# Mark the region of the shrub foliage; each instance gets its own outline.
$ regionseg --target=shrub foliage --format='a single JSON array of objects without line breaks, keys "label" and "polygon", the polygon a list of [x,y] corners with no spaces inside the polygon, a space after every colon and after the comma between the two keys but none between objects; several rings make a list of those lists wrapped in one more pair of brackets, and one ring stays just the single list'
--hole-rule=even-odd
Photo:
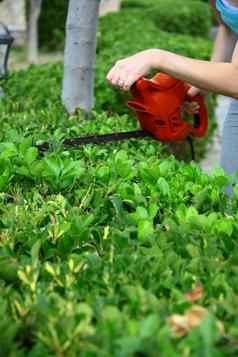
[{"label": "shrub foliage", "polygon": [[[140,11],[143,17],[155,23],[158,29],[176,33],[189,34],[199,36],[207,36],[209,30],[211,25],[211,12],[208,4],[197,0],[122,0],[122,9],[131,10],[136,10]],[[59,1],[55,0],[43,0],[42,7],[42,11],[39,23],[39,33],[41,46],[46,49],[62,49],[64,45],[65,26],[68,6],[68,0],[63,0]],[[130,11],[128,21],[130,21],[137,16],[136,14]],[[107,30],[113,31],[114,26]],[[51,21],[56,18],[58,21]],[[143,27],[143,32],[147,29]]]},{"label": "shrub foliage", "polygon": [[[4,86],[7,98],[1,100],[0,165],[0,356],[28,356],[175,356],[179,355],[210,356],[237,355],[237,253],[236,249],[238,229],[237,221],[238,187],[234,187],[234,197],[230,201],[223,190],[231,181],[220,168],[211,175],[204,174],[196,163],[187,164],[166,153],[164,145],[152,139],[132,140],[113,144],[84,146],[75,150],[67,150],[61,146],[62,138],[115,131],[134,130],[138,125],[123,105],[126,98],[105,84],[105,74],[116,59],[153,45],[190,56],[205,59],[209,58],[210,42],[182,35],[173,35],[158,30],[153,22],[137,17],[128,22],[129,14],[123,12],[119,15],[111,15],[101,20],[98,36],[98,50],[96,93],[96,108],[90,121],[86,121],[80,112],[69,119],[60,104],[60,91],[62,79],[62,65],[31,66],[28,70],[12,73]],[[175,338],[167,322],[169,317],[183,315],[191,307],[201,311],[201,305],[207,313],[201,324],[187,332],[183,338]],[[42,157],[34,144],[47,140],[52,143],[50,151]],[[197,285],[204,291],[194,298]],[[111,26],[117,31],[105,31]],[[142,22],[147,31],[141,31]],[[195,300],[200,309],[193,305]]]},{"label": "shrub foliage", "polygon": [[[213,176],[205,175],[195,163],[187,164],[176,161],[173,156],[165,156],[163,145],[151,139],[134,140],[113,144],[95,146],[91,145],[70,151],[63,149],[60,144],[62,137],[134,129],[137,124],[127,115],[110,115],[95,112],[91,121],[84,121],[80,113],[69,120],[59,103],[57,83],[60,79],[61,66],[43,66],[12,75],[5,90],[11,101],[1,102],[0,187],[1,232],[0,241],[0,280],[1,302],[0,344],[2,356],[31,356],[97,356],[172,355],[185,354],[202,355],[205,349],[211,355],[236,353],[236,303],[237,289],[236,268],[237,206],[238,194],[236,189],[233,201],[229,202],[222,189],[230,181],[221,170],[216,170]],[[183,294],[198,284],[203,284],[204,292],[199,303],[209,311],[209,319],[183,339],[173,338],[166,321],[174,313],[182,313],[193,305]],[[40,140],[51,140],[53,148],[43,157],[39,156],[37,149],[31,145]],[[224,341],[220,336],[215,323],[216,319],[223,320],[227,337]]]},{"label": "shrub foliage", "polygon": [[[200,36],[207,36],[211,26],[211,19],[212,17],[210,7],[205,3],[198,0],[186,0],[188,1],[180,0],[130,0],[124,0],[122,3],[122,7],[128,10],[138,9],[146,17],[153,21],[159,29],[170,32]],[[133,17],[133,12],[131,12],[131,17]]]}]

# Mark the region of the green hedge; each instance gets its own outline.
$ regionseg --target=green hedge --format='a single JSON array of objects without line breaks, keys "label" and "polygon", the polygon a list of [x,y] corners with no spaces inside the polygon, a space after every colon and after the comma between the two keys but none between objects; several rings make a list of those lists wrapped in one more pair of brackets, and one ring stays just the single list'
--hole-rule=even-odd
[{"label": "green hedge", "polygon": [[200,1],[168,0],[157,0],[153,1],[147,0],[126,0],[122,2],[122,8],[129,9],[140,9],[143,13],[144,17],[147,17],[154,21],[159,29],[171,32],[189,34],[197,36],[207,36],[212,24],[211,18],[212,19],[210,7],[206,4]]},{"label": "green hedge", "polygon": [[[110,86],[106,80],[106,74],[115,62],[119,59],[144,49],[155,47],[165,49],[180,54],[201,59],[209,59],[211,48],[211,42],[200,38],[195,39],[189,36],[172,34],[158,30],[154,23],[149,19],[145,19],[142,12],[133,10],[136,16],[131,17],[130,11],[123,11],[117,13],[111,14],[100,19],[98,34],[97,58],[95,91],[96,97],[95,106],[95,110],[100,111],[106,111],[108,114],[117,113],[121,115],[126,114],[132,116],[132,112],[128,109],[126,103],[128,99],[128,95]],[[34,108],[41,111],[44,107],[48,114],[49,110],[56,113],[56,118],[65,115],[60,105],[60,93],[63,69],[61,65],[52,66],[38,69],[31,68],[23,84],[18,75],[13,76],[13,84],[9,79],[10,96],[11,100],[8,106],[13,107],[12,111],[19,112],[18,107],[25,112],[31,111],[34,102]],[[202,140],[197,140],[196,145],[197,159],[199,159],[206,153],[206,146],[209,141],[214,128],[214,108],[215,102],[213,98],[208,99],[209,111],[209,135]],[[176,156],[190,161],[191,155],[190,150],[187,145],[180,145],[174,152]],[[21,120],[24,129],[28,128],[24,120]],[[141,24],[143,20],[143,30],[145,31],[141,32]],[[23,97],[27,98],[23,102],[19,99]],[[14,107],[14,103],[17,103],[17,108]],[[18,119],[14,119],[13,122],[18,122]],[[34,82],[34,88],[30,88]],[[14,112],[14,116],[19,115]]]},{"label": "green hedge", "polygon": [[[233,200],[229,201],[223,191],[229,180],[220,169],[211,176],[205,175],[195,163],[188,165],[163,154],[163,145],[151,139],[134,140],[113,144],[81,147],[77,150],[64,150],[59,141],[64,137],[133,129],[137,126],[131,117],[95,112],[91,121],[85,121],[79,113],[69,119],[60,104],[62,65],[45,65],[11,74],[4,86],[7,98],[0,102],[0,213],[0,314],[0,342],[1,356],[52,356],[119,356],[203,356],[205,351],[207,356],[237,356],[237,351],[237,243],[238,227],[237,222],[238,186]],[[207,319],[182,338],[174,338],[166,320],[174,314],[183,314],[194,305],[184,294],[198,286],[203,286],[203,295],[195,302],[207,310]],[[51,139],[54,149],[41,158],[33,145],[38,139]],[[225,335],[221,336],[217,328],[217,319],[225,325]]]},{"label": "green hedge", "polygon": [[[119,59],[144,49],[155,47],[165,49],[180,54],[201,59],[209,59],[211,48],[211,42],[200,38],[195,39],[189,36],[172,34],[158,30],[154,23],[149,19],[145,19],[142,12],[133,10],[135,16],[131,17],[130,11],[123,11],[117,13],[111,14],[100,19],[98,34],[96,77],[95,95],[96,93],[95,109],[99,111],[103,110],[110,114],[115,113],[122,114],[126,113],[132,115],[127,106],[128,95],[110,86],[106,80],[106,74],[114,63]],[[13,104],[19,98],[24,94],[27,98],[33,95],[35,108],[40,108],[49,106],[52,107],[52,99],[56,103],[60,103],[60,92],[63,70],[61,66],[54,66],[49,69],[52,72],[50,78],[46,70],[40,70],[29,71],[29,77],[32,73],[33,78],[25,81],[25,84],[21,84],[19,89],[17,82],[13,85],[12,93],[14,93],[12,100]],[[210,122],[209,136],[202,140],[197,141],[196,145],[196,149],[199,159],[203,156],[206,150],[206,145],[210,139],[210,135],[214,128],[214,99],[208,100],[210,112]],[[191,156],[190,151],[187,146],[180,146],[175,154],[186,159],[190,160]],[[29,101],[25,101],[20,105],[26,110],[31,110],[33,98]],[[32,82],[35,82],[35,88],[30,88]],[[141,32],[141,22],[145,31]],[[17,88],[16,94],[14,88]]]},{"label": "green hedge", "polygon": [[[190,0],[185,2],[181,0],[126,0],[122,4],[122,8],[127,11],[135,9],[139,9],[142,14],[144,19],[146,18],[154,22],[159,29],[171,32],[188,34],[201,36],[206,36],[211,26],[211,13],[208,5],[196,0]],[[43,0],[42,11],[39,24],[39,29],[40,45],[44,48],[49,50],[62,49],[64,45],[65,25],[67,13],[68,1],[64,0],[60,1],[54,0],[51,1]],[[137,13],[130,12],[131,19],[137,15]],[[52,19],[57,19],[57,21],[52,21]]]},{"label": "green hedge", "polygon": [[[67,150],[61,146],[62,138],[137,129],[137,123],[126,113],[123,94],[110,87],[104,77],[116,59],[153,45],[196,58],[209,59],[211,43],[202,39],[159,31],[151,21],[144,20],[143,25],[146,31],[141,32],[141,19],[137,17],[128,22],[130,14],[119,13],[108,16],[101,20],[98,35],[96,94],[96,109],[91,120],[86,121],[80,112],[69,119],[61,105],[60,96],[63,69],[62,64],[32,66],[27,70],[11,73],[7,81],[2,83],[7,98],[0,100],[0,230],[0,355],[20,357],[29,356],[107,356],[125,357],[134,356],[204,356],[237,356],[237,348],[237,233],[238,185],[232,200],[228,200],[223,190],[230,180],[218,168],[212,176],[203,173],[196,163],[187,164],[165,154],[165,146],[150,138],[103,145],[88,145],[75,150]],[[207,310],[207,319],[182,338],[174,338],[167,321],[174,314],[182,314],[195,305],[184,294],[202,284],[203,292],[196,304]],[[42,158],[33,144],[47,140],[51,140],[53,149]],[[225,325],[225,335],[220,335],[217,326],[218,319]],[[196,151],[203,151],[201,141],[196,142]]]},{"label": "green hedge", "polygon": [[[36,142],[40,140],[54,140],[59,137],[63,138],[69,135],[73,136],[81,134],[80,130],[76,123],[72,130],[68,128],[69,121],[64,109],[60,102],[63,69],[62,64],[56,65],[44,65],[37,67],[32,66],[27,72],[20,71],[15,74],[10,76],[4,88],[9,99],[1,104],[2,130],[0,134],[0,141],[17,141],[24,137],[32,136],[32,141]],[[112,131],[138,129],[138,124],[133,113],[128,109],[126,104],[128,97],[123,95],[118,91],[111,89],[109,85],[105,82],[106,68],[104,67],[96,81],[96,111],[99,113],[105,110],[106,116],[112,116],[119,115],[111,128]],[[208,101],[209,115],[209,130],[208,134],[205,138],[195,140],[196,161],[200,160],[205,154],[215,127],[214,117],[215,99],[211,97]],[[163,145],[163,152],[172,153],[179,159],[187,161],[191,161],[191,153],[189,145],[185,142],[177,145]],[[121,116],[128,115],[127,127],[120,128]],[[106,128],[103,122],[101,132]]]},{"label": "green hedge", "polygon": [[67,13],[69,1],[67,0],[42,0],[42,10],[41,15],[39,21],[39,36],[40,46],[47,50],[55,50],[55,49],[59,50],[63,49],[64,45],[64,37],[66,22]]}]

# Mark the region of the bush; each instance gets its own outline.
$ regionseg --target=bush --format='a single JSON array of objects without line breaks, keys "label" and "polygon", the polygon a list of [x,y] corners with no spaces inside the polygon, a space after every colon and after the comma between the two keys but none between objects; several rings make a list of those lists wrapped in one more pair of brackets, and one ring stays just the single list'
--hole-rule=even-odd
[{"label": "bush", "polygon": [[206,4],[196,0],[192,1],[176,0],[158,0],[154,1],[146,0],[125,0],[122,4],[123,8],[127,9],[138,9],[143,12],[144,17],[151,19],[157,26],[161,30],[178,33],[187,34],[198,36],[207,36],[212,24],[211,17],[212,19],[210,7]]},{"label": "bush", "polygon": [[[195,58],[208,59],[210,54],[211,46],[211,42],[198,38],[194,39],[188,36],[171,34],[158,30],[154,24],[148,20],[143,19],[143,13],[139,12],[132,19],[129,12],[121,12],[108,15],[100,20],[98,35],[96,78],[95,95],[96,93],[95,109],[99,111],[103,110],[109,113],[128,114],[132,115],[126,104],[128,97],[125,93],[112,88],[105,79],[107,73],[116,60],[147,48],[157,47]],[[15,101],[25,111],[31,110],[33,102],[35,108],[41,110],[41,108],[53,108],[54,103],[58,103],[56,113],[58,113],[61,83],[63,70],[61,65],[37,68],[32,68],[26,76],[23,84],[21,79],[21,75],[14,75],[12,84],[10,79],[8,83],[11,89],[10,94],[12,101],[8,106],[14,106]],[[190,150],[187,145],[183,146],[180,145],[174,153],[178,157],[190,160],[191,156]],[[210,135],[203,140],[199,140],[196,144],[198,153],[197,159],[200,159],[204,154],[206,150],[206,145],[209,140]],[[210,109],[210,127],[209,134],[212,133],[214,126],[213,114],[214,102],[212,98],[209,105]],[[18,99],[24,95],[29,99],[22,102]],[[141,32],[141,22],[142,20],[145,31]],[[63,114],[61,109],[60,114],[56,114],[56,117]],[[35,83],[34,88],[31,88],[33,82]],[[25,129],[25,124],[21,121]],[[18,113],[19,108],[15,109]],[[110,27],[110,31],[106,30]]]},{"label": "bush", "polygon": [[47,50],[62,50],[64,46],[64,38],[68,5],[69,4],[68,0],[42,0],[42,10],[41,15],[39,21],[39,36],[40,46]]},{"label": "bush", "polygon": [[[86,121],[80,112],[69,119],[59,101],[63,69],[61,64],[36,66],[11,74],[3,86],[7,97],[0,102],[1,117],[0,148],[0,313],[0,349],[3,356],[144,356],[204,355],[237,355],[237,276],[237,227],[238,185],[233,200],[229,201],[223,190],[230,181],[219,168],[210,176],[203,173],[196,163],[186,164],[165,153],[165,146],[151,138],[100,145],[87,145],[74,150],[67,150],[61,146],[62,138],[137,129],[137,123],[126,111],[121,93],[109,88],[104,75],[116,59],[153,45],[187,55],[205,59],[209,57],[210,43],[198,38],[194,42],[190,36],[174,35],[157,30],[153,23],[144,21],[143,25],[148,31],[140,32],[141,22],[134,19],[129,23],[122,12],[102,19],[99,33],[96,90],[96,109],[91,120]],[[187,333],[183,338],[174,338],[167,319],[176,314],[184,315],[196,303],[206,316],[201,324]],[[46,140],[52,142],[52,149],[41,157],[33,144]],[[225,323],[225,335],[218,332],[218,319]],[[201,141],[197,141],[197,151],[202,149]],[[117,26],[123,22],[118,16],[123,16],[125,26]]]},{"label": "bush", "polygon": [[[84,121],[80,113],[69,119],[60,104],[61,65],[45,65],[12,74],[4,85],[7,99],[0,102],[1,117],[0,170],[0,224],[1,228],[0,261],[0,343],[2,356],[93,356],[172,355],[202,355],[205,349],[209,355],[237,355],[236,339],[237,303],[236,250],[238,229],[237,222],[238,193],[237,188],[233,201],[229,202],[223,191],[229,180],[220,169],[209,177],[194,163],[188,165],[164,154],[162,144],[148,138],[98,146],[90,145],[74,150],[63,149],[59,143],[63,137],[134,129],[137,123],[126,115],[95,113],[90,121]],[[174,338],[166,320],[173,314],[184,314],[194,303],[184,294],[202,284],[203,290],[196,303],[205,308],[207,319],[183,338]],[[41,158],[32,144],[39,140],[52,140],[54,149]],[[225,321],[226,339],[219,335],[217,320]]]},{"label": "bush", "polygon": [[[211,13],[208,5],[196,0],[190,0],[185,2],[182,0],[126,0],[122,4],[123,11],[130,11],[137,9],[142,15],[144,20],[154,22],[159,29],[171,32],[189,34],[199,36],[206,36],[211,26]],[[45,49],[51,50],[62,49],[64,45],[65,27],[67,13],[68,1],[64,0],[60,1],[54,0],[51,1],[43,0],[42,11],[39,23],[39,27],[40,45]],[[130,12],[130,18],[137,17],[138,12],[136,13]],[[53,18],[57,18],[57,22],[51,20]]]},{"label": "bush", "polygon": [[[211,42],[200,38],[196,38],[196,42],[192,37],[167,33],[159,30],[156,27],[149,19],[143,19],[143,14],[139,11],[132,19],[129,11],[123,12],[111,14],[100,19],[98,37],[97,58],[95,92],[96,96],[95,106],[95,110],[100,111],[104,110],[109,114],[117,113],[121,115],[126,114],[132,115],[132,113],[127,107],[126,103],[128,99],[128,95],[111,87],[106,80],[106,74],[115,61],[126,56],[147,48],[157,47],[188,56],[201,59],[208,59],[211,51]],[[7,83],[11,100],[8,105],[15,118],[12,122],[17,122],[17,131],[22,125],[22,129],[31,134],[33,130],[27,125],[28,117],[22,118],[19,124],[19,111],[27,112],[32,112],[33,103],[36,111],[33,115],[37,116],[39,110],[42,117],[42,107],[46,112],[46,114],[52,116],[49,112],[55,113],[52,119],[53,126],[60,125],[61,117],[65,116],[64,112],[60,104],[60,90],[61,88],[63,67],[59,64],[57,65],[35,68],[33,67],[25,74],[24,83],[21,78],[22,74],[15,74]],[[205,139],[196,141],[197,160],[199,159],[206,153],[206,146],[209,141],[214,128],[214,99],[212,98],[208,100],[210,111],[209,130],[209,134]],[[186,145],[180,145],[173,151],[177,157],[189,160],[191,159],[190,148]],[[143,21],[144,32],[141,32],[141,22]],[[43,133],[40,126],[38,129],[37,134]],[[36,126],[37,119],[33,122]],[[24,97],[24,101],[19,100]],[[48,131],[52,130],[48,126]]]}]

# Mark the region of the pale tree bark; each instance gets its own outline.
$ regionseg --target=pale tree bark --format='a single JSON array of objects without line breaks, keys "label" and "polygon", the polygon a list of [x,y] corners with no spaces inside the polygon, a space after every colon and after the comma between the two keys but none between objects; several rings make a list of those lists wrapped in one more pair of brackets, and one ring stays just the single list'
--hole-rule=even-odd
[{"label": "pale tree bark", "polygon": [[29,18],[28,21],[28,62],[31,63],[37,63],[38,61],[38,23],[39,17],[41,12],[42,0],[30,0]]},{"label": "pale tree bark", "polygon": [[100,0],[70,0],[66,28],[66,39],[64,65],[64,76],[62,94],[62,100],[65,107],[69,114],[73,114],[78,108],[89,114],[94,104],[94,82],[95,74],[96,52],[96,35]]}]

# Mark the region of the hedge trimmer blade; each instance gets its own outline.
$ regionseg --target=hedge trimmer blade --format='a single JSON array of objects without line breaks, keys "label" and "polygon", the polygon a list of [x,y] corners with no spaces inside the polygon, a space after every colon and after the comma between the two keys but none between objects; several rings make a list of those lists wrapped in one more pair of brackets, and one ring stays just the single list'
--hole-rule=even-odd
[{"label": "hedge trimmer blade", "polygon": [[[124,140],[128,140],[133,138],[138,139],[138,138],[151,137],[151,135],[147,132],[143,130],[138,130],[136,131],[113,133],[102,135],[85,136],[83,137],[68,139],[64,140],[62,144],[66,147],[69,148],[76,148],[83,145],[90,144],[97,144],[111,142],[115,142]],[[50,149],[50,143],[45,142],[45,143],[37,145],[35,146],[40,150],[38,151],[44,152]]]}]

